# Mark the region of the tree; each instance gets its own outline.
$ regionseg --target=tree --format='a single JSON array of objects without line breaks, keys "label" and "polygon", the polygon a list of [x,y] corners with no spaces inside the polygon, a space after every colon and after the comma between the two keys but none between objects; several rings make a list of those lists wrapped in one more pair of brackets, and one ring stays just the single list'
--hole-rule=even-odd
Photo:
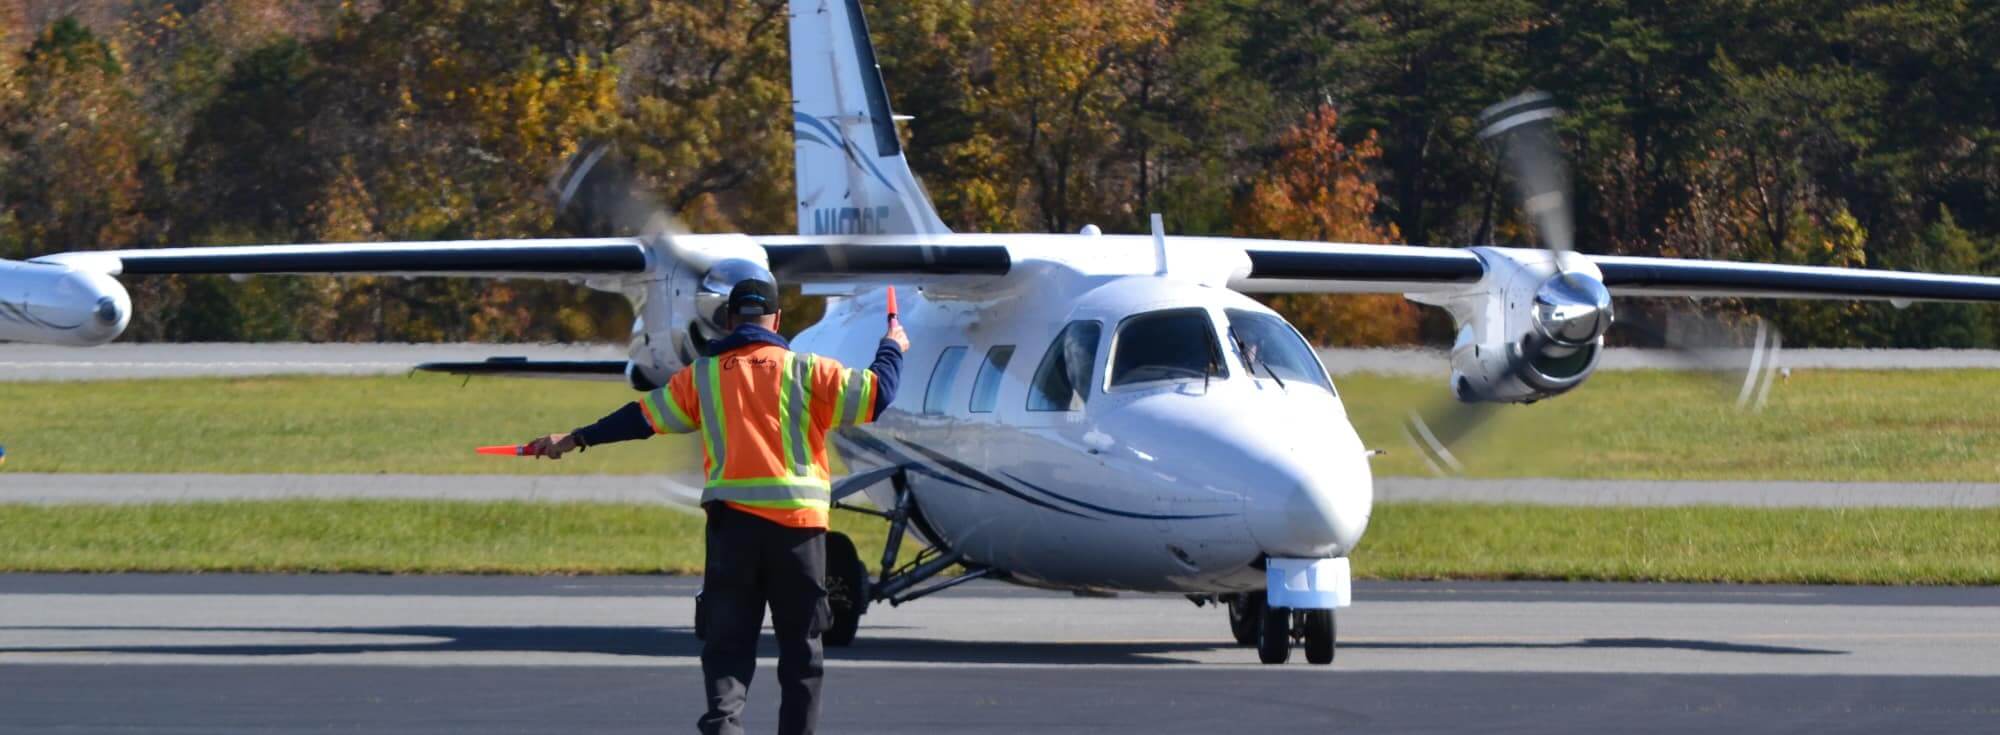
[{"label": "tree", "polygon": [[[1373,212],[1380,195],[1369,178],[1370,168],[1382,155],[1372,134],[1353,147],[1338,140],[1339,116],[1331,106],[1322,106],[1280,138],[1281,156],[1254,187],[1242,218],[1250,234],[1316,241],[1379,243],[1395,241],[1397,233],[1394,225],[1376,225]],[[1420,320],[1416,307],[1396,294],[1342,296],[1323,293],[1275,296],[1267,303],[1288,316],[1307,338],[1317,345],[1362,346],[1408,344],[1415,340]]]},{"label": "tree", "polygon": [[1135,221],[1134,197],[1126,188],[1131,180],[1115,171],[1117,152],[1126,136],[1118,120],[1130,102],[1127,81],[1148,49],[1162,42],[1173,21],[1163,4],[1150,0],[1031,2],[1013,0],[980,4],[978,26],[990,43],[992,63],[991,80],[980,96],[982,114],[997,122],[1005,150],[1002,158],[1020,182],[1018,206],[1034,214],[1034,226],[1048,232],[1071,232],[1092,215]]},{"label": "tree", "polygon": [[37,254],[70,249],[92,249],[134,242],[147,224],[139,209],[144,185],[141,178],[145,121],[124,83],[123,68],[113,47],[74,19],[66,17],[45,29],[27,50],[13,82],[16,97],[0,127],[9,163],[4,181],[4,200],[12,225],[4,237],[13,253]]},{"label": "tree", "polygon": [[1281,86],[1301,106],[1315,106],[1329,99],[1345,111],[1346,136],[1351,140],[1379,130],[1386,195],[1383,205],[1403,237],[1414,242],[1464,242],[1473,236],[1479,216],[1473,205],[1490,186],[1489,168],[1477,151],[1475,116],[1483,108],[1521,90],[1524,35],[1537,21],[1527,0],[1323,0],[1267,10],[1273,49],[1265,52],[1267,78],[1289,80]]},{"label": "tree", "polygon": [[[1178,232],[1221,234],[1234,229],[1232,204],[1243,181],[1259,168],[1258,157],[1276,131],[1271,89],[1242,61],[1255,5],[1249,0],[1192,0],[1179,7],[1171,32],[1137,57],[1128,85],[1129,102],[1120,125],[1128,131],[1122,155],[1130,161],[1125,175],[1134,180],[1133,215],[1156,211],[1168,213]],[[1143,224],[1134,220],[1126,224],[1137,229]]]}]

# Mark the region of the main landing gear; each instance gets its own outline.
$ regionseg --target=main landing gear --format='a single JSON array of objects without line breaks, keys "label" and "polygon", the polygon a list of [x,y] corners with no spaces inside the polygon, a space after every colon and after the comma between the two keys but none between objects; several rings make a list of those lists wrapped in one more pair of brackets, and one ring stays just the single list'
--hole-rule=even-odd
[{"label": "main landing gear", "polygon": [[826,576],[825,581],[832,618],[831,625],[821,634],[824,645],[839,647],[850,645],[856,636],[861,616],[865,613],[870,601],[868,569],[859,557],[855,545],[845,533],[829,532],[826,539]]},{"label": "main landing gear", "polygon": [[1268,606],[1266,592],[1251,592],[1223,596],[1233,637],[1239,645],[1256,647],[1261,663],[1282,664],[1288,662],[1294,644],[1303,644],[1308,663],[1319,665],[1331,664],[1335,657],[1337,634],[1334,610],[1328,609],[1312,609],[1298,610]]},{"label": "main landing gear", "polygon": [[[847,535],[831,531],[827,538],[827,586],[833,621],[821,638],[825,645],[839,647],[850,645],[856,637],[860,620],[872,602],[886,601],[893,607],[976,579],[1000,576],[992,568],[965,563],[963,554],[938,547],[926,548],[901,567],[897,566],[903,539],[912,522],[925,529],[933,544],[938,542],[936,535],[928,532],[902,470],[887,476],[895,490],[895,505],[887,511],[835,503],[834,508],[880,517],[890,522],[879,579],[869,580],[867,567]],[[920,587],[916,586],[963,562],[968,569],[964,574]]]}]

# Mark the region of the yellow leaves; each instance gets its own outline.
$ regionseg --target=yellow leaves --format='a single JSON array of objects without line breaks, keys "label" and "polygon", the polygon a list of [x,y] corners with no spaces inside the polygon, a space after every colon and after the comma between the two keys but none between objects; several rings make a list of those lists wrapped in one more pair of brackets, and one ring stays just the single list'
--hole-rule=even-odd
[{"label": "yellow leaves", "polygon": [[1119,118],[1129,103],[1129,81],[1146,48],[1163,42],[1173,23],[1168,8],[1153,0],[1068,0],[1035,2],[1014,0],[978,4],[974,24],[991,51],[980,56],[992,65],[991,86],[975,93],[975,113],[991,121],[1007,144],[994,161],[1000,197],[1010,207],[1032,200],[1046,230],[1069,230],[1083,213],[1108,213],[1133,206],[1124,177],[1105,176],[1099,164],[1118,147],[1126,132]]},{"label": "yellow leaves", "polygon": [[469,87],[466,94],[482,149],[507,160],[532,161],[545,165],[576,149],[578,139],[607,130],[618,111],[617,89],[618,75],[615,67],[595,65],[586,58],[548,62],[540,59],[486,85]]},{"label": "yellow leaves", "polygon": [[324,189],[322,194],[311,207],[310,217],[314,223],[313,234],[319,240],[329,242],[358,242],[378,239],[374,229],[375,207],[371,194],[364,183],[355,172],[356,165],[351,157],[342,159],[338,174]]}]

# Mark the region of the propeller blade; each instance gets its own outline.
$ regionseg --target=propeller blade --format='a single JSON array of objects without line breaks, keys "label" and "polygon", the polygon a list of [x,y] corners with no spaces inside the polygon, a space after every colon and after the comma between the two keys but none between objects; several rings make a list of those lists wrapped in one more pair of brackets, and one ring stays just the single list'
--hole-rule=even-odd
[{"label": "propeller blade", "polygon": [[557,216],[579,234],[590,236],[635,235],[639,236],[676,235],[686,231],[654,194],[640,186],[638,174],[625,161],[614,155],[614,146],[608,142],[584,146],[562,163],[549,186],[555,199]]},{"label": "propeller blade", "polygon": [[1503,163],[1512,174],[1524,211],[1533,223],[1544,248],[1560,254],[1574,250],[1574,215],[1571,202],[1572,190],[1566,156],[1553,121],[1560,113],[1552,96],[1543,92],[1530,92],[1492,106],[1481,112],[1479,138],[1495,147]]},{"label": "propeller blade", "polygon": [[1465,467],[1463,454],[1467,439],[1474,435],[1498,413],[1500,405],[1490,403],[1469,403],[1452,401],[1447,404],[1434,405],[1423,410],[1411,410],[1405,418],[1403,426],[1406,438],[1437,476],[1452,477],[1463,475]]},{"label": "propeller blade", "polygon": [[1752,316],[1743,321],[1732,322],[1712,315],[1682,310],[1668,310],[1659,320],[1635,319],[1621,323],[1661,345],[1675,362],[1687,368],[1713,375],[1718,399],[1732,401],[1740,410],[1759,411],[1766,405],[1774,384],[1789,373],[1783,366],[1783,341],[1781,331],[1760,317]]},{"label": "propeller blade", "polygon": [[[619,156],[611,143],[582,144],[577,152],[562,162],[548,187],[555,200],[558,221],[577,234],[589,236],[636,236],[648,239],[663,238],[671,257],[679,257],[674,236],[687,232],[670,210],[650,191],[641,184],[642,179],[626,157]],[[702,444],[689,438],[674,437],[660,453],[668,458],[669,470],[681,472],[698,483],[704,463]],[[685,506],[698,507],[699,489],[689,495],[686,484],[669,482],[670,499]]]}]

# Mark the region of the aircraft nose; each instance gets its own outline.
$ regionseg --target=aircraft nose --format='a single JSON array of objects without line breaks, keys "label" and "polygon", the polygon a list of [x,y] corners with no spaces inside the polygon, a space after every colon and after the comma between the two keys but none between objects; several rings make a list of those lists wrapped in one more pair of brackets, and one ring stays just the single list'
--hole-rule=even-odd
[{"label": "aircraft nose", "polygon": [[1342,556],[1352,551],[1363,535],[1372,512],[1372,477],[1364,454],[1358,444],[1350,449],[1309,451],[1288,448],[1265,454],[1263,466],[1254,475],[1266,486],[1250,491],[1250,530],[1262,550],[1270,556],[1288,558],[1322,558]]},{"label": "aircraft nose", "polygon": [[1372,511],[1372,477],[1362,442],[1332,400],[1314,401],[1304,393],[1281,400],[1236,400],[1220,411],[1213,402],[1176,395],[1154,396],[1099,413],[1102,433],[1096,434],[1108,456],[1139,456],[1133,476],[1159,478],[1181,493],[1200,487],[1239,498],[1248,530],[1258,549],[1267,555],[1288,558],[1329,558],[1352,552],[1365,531]]}]

